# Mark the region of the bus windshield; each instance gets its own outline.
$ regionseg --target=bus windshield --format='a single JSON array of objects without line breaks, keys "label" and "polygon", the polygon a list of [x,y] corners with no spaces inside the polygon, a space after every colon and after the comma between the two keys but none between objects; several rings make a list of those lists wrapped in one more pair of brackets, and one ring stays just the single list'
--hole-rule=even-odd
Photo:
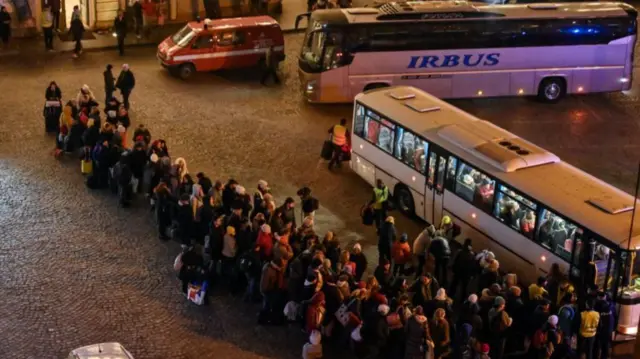
[{"label": "bus windshield", "polygon": [[341,64],[342,56],[342,52],[341,48],[343,35],[338,29],[327,29],[325,24],[314,20],[309,28],[302,47],[300,57],[301,61],[307,64],[310,70],[317,72],[329,70],[337,67]]},{"label": "bus windshield", "polygon": [[305,61],[312,69],[317,70],[321,69],[321,62],[323,49],[326,38],[326,33],[321,31],[315,31],[308,33],[304,43],[302,47],[301,59]]}]

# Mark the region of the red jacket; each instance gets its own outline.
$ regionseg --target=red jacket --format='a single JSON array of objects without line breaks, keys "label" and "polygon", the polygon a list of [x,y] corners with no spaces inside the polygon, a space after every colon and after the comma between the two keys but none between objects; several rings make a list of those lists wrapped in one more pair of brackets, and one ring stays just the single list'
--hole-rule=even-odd
[{"label": "red jacket", "polygon": [[404,242],[397,241],[393,243],[391,251],[392,257],[395,264],[403,265],[410,262],[412,257],[411,254],[411,249],[408,243]]},{"label": "red jacket", "polygon": [[267,233],[260,231],[257,238],[256,243],[260,248],[260,254],[263,260],[271,260],[273,253],[274,242],[273,237],[271,233]]}]

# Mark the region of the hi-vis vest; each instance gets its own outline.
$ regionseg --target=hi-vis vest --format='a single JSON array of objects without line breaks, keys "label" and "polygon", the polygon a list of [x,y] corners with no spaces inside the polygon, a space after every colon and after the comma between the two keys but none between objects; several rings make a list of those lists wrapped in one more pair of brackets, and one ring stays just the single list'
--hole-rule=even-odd
[{"label": "hi-vis vest", "polygon": [[382,209],[382,205],[388,198],[388,188],[384,185],[383,189],[375,188],[373,189],[375,198],[375,203],[374,201],[373,208],[376,209]]},{"label": "hi-vis vest", "polygon": [[346,144],[347,140],[346,135],[347,131],[346,127],[339,125],[335,125],[333,128],[332,141],[335,145],[342,146]]},{"label": "hi-vis vest", "polygon": [[597,331],[598,326],[600,317],[599,313],[594,311],[582,311],[581,316],[580,335],[585,338],[587,338],[595,336]]}]

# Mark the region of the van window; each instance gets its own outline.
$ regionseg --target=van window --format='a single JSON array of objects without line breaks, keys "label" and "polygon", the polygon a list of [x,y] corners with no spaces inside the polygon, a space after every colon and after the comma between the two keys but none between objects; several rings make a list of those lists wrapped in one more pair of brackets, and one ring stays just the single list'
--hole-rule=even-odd
[{"label": "van window", "polygon": [[233,44],[234,38],[234,31],[225,31],[227,32],[222,32],[217,35],[217,45],[220,46],[230,46]]},{"label": "van window", "polygon": [[241,45],[245,43],[246,37],[244,32],[240,31],[236,31],[233,36],[232,44],[235,46]]},{"label": "van window", "polygon": [[197,49],[203,49],[212,48],[214,43],[213,40],[213,36],[211,35],[200,35],[202,36],[197,37],[192,46],[192,48]]}]

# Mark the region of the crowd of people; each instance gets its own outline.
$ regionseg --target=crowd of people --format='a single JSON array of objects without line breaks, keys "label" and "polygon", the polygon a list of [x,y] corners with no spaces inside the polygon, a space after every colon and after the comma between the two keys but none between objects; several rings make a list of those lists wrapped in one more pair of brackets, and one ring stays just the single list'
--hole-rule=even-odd
[{"label": "crowd of people", "polygon": [[[577,304],[573,286],[556,264],[548,277],[543,277],[523,290],[515,273],[502,274],[496,255],[487,250],[474,252],[470,238],[456,252],[454,244],[461,231],[446,215],[438,226],[430,225],[410,244],[408,236],[396,230],[394,217],[388,215],[389,189],[379,180],[363,214],[368,213],[377,232],[379,260],[371,266],[359,243],[345,245],[334,232],[319,233],[314,224],[315,213],[321,209],[310,188],[304,187],[278,205],[266,181],[259,180],[252,194],[234,179],[214,181],[201,171],[192,176],[183,157],[171,157],[166,141],[152,138],[148,129],[139,124],[128,141],[127,129],[131,123],[125,105],[111,95],[102,112],[89,86],[83,86],[77,96],[62,108],[57,139],[58,149],[81,155],[88,188],[111,188],[123,206],[129,206],[137,194],[147,198],[155,215],[159,240],[178,240],[184,248],[174,263],[185,295],[194,283],[208,283],[207,288],[217,287],[243,296],[247,302],[262,302],[257,321],[262,325],[297,325],[310,336],[302,351],[303,359],[322,358],[325,346],[349,348],[359,358],[421,358],[500,359],[508,355],[519,355],[531,358],[565,358],[583,354],[588,358],[607,359],[614,317],[606,294],[590,287],[586,299]],[[62,101],[62,93],[54,82],[46,90],[47,102]]]}]

